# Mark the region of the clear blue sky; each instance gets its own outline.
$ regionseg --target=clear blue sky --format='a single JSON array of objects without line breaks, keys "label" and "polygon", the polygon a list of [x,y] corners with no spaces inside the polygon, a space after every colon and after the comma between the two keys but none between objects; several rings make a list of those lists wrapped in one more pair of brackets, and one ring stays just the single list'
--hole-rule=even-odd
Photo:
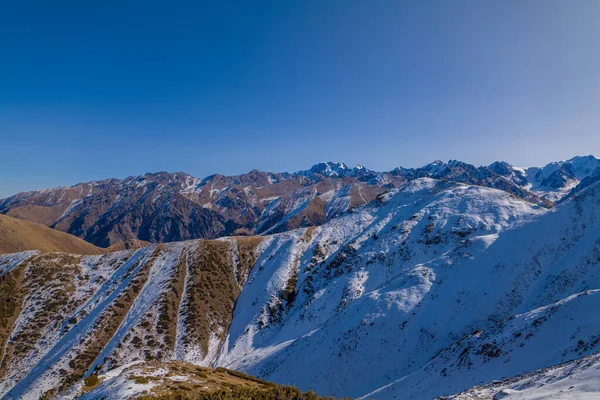
[{"label": "clear blue sky", "polygon": [[162,170],[188,172],[200,178],[213,173],[235,174],[257,169],[278,171],[303,169],[319,161],[336,160],[384,171],[399,166],[418,166],[436,159],[459,159],[476,164],[487,164],[499,158],[525,167],[580,154],[600,154],[600,0],[416,1],[384,0],[220,1],[16,1],[2,3],[0,28],[0,198],[21,190],[56,186],[109,177],[121,177]]}]

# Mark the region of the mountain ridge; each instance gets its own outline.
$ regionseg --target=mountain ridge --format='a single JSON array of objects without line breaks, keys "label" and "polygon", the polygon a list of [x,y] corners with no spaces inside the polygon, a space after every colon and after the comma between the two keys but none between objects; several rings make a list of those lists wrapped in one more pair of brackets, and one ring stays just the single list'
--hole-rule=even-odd
[{"label": "mountain ridge", "polygon": [[[294,172],[281,172],[265,171],[254,169],[246,173],[227,175],[217,173],[209,175],[201,179],[194,176],[184,171],[175,171],[171,172],[164,170],[153,172],[148,172],[137,175],[132,175],[122,178],[111,177],[98,180],[82,181],[69,186],[62,186],[50,187],[19,192],[18,194],[34,193],[54,190],[59,189],[67,189],[86,184],[101,183],[105,183],[113,181],[127,181],[142,178],[149,175],[184,176],[195,179],[199,183],[203,183],[216,177],[229,178],[235,178],[249,175],[253,173],[261,173],[273,175],[281,175],[285,176],[302,175],[306,176],[307,174],[314,173],[325,166],[342,166],[341,169],[350,171],[355,170],[362,170],[374,173],[389,173],[396,170],[411,171],[434,168],[432,166],[443,166],[457,162],[464,163],[461,161],[452,159],[447,162],[441,160],[437,160],[420,167],[403,167],[399,166],[389,170],[378,171],[369,169],[360,164],[353,167],[348,167],[349,164],[339,161],[324,161],[314,164],[311,168]],[[569,159],[558,161],[553,161],[541,167],[537,166],[525,167],[516,166],[505,161],[495,161],[488,165],[483,164],[478,166],[473,164],[463,163],[476,168],[488,168],[496,170],[501,166],[508,172],[514,168],[520,171],[534,170],[535,171],[556,165],[568,164],[582,159],[595,160],[600,160],[592,154],[585,156],[575,156]],[[15,195],[0,198],[0,200],[5,200]],[[592,170],[587,173],[595,172]]]},{"label": "mountain ridge", "polygon": [[318,226],[339,215],[371,202],[383,193],[412,180],[427,177],[500,189],[533,203],[548,207],[577,189],[578,185],[593,175],[593,167],[600,166],[600,161],[591,155],[549,164],[544,167],[524,170],[503,162],[496,162],[488,166],[478,167],[453,159],[446,163],[437,161],[420,168],[399,168],[386,172],[376,172],[361,166],[351,167],[339,162],[319,163],[309,169],[291,173],[276,173],[254,170],[246,174],[231,176],[217,174],[201,179],[182,172],[173,173],[159,172],[130,177],[120,180],[114,178],[77,184],[71,187],[25,192],[0,200],[0,213],[42,224],[74,235],[100,247],[107,247],[115,243],[136,240],[151,242],[164,242],[235,235],[252,235],[280,232],[301,227]]}]

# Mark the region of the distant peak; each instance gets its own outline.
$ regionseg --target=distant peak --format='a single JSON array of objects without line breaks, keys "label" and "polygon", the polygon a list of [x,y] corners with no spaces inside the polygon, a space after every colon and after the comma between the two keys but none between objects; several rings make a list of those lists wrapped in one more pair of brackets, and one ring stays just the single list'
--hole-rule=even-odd
[{"label": "distant peak", "polygon": [[577,156],[573,157],[570,159],[565,161],[565,162],[570,163],[581,161],[600,161],[600,159],[599,159],[593,155],[589,155],[585,156]]},{"label": "distant peak", "polygon": [[436,160],[422,167],[422,171],[423,169],[429,173],[434,173],[441,170],[442,168],[446,167],[446,163],[440,160]]},{"label": "distant peak", "polygon": [[491,164],[490,163],[490,167],[513,167],[510,164],[504,161],[496,161]]},{"label": "distant peak", "polygon": [[332,169],[348,169],[348,168],[345,163],[341,162],[336,162],[328,161],[328,162],[317,164],[318,165],[324,165]]},{"label": "distant peak", "polygon": [[446,165],[453,167],[458,167],[466,165],[467,164],[463,162],[458,160],[449,160],[448,164]]},{"label": "distant peak", "polygon": [[516,171],[514,167],[508,163],[504,161],[496,161],[487,167],[496,173],[502,176],[506,176],[510,175],[514,172]]},{"label": "distant peak", "polygon": [[305,175],[317,174],[326,176],[331,177],[338,177],[345,176],[349,170],[345,163],[341,162],[335,162],[329,161],[327,162],[322,162],[312,166],[309,170],[301,171],[298,174],[307,176]]}]

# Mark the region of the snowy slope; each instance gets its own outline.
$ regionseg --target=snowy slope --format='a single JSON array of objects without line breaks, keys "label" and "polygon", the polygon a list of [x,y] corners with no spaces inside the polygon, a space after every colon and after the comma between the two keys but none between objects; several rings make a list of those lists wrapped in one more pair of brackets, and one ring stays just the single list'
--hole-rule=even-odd
[{"label": "snowy slope", "polygon": [[594,400],[600,398],[600,353],[595,354],[559,365],[534,371],[517,377],[496,381],[486,385],[473,388],[457,395],[449,396],[446,400],[497,400],[501,399],[518,400],[531,400],[554,399],[565,400],[569,399],[582,400]]},{"label": "snowy slope", "polygon": [[[470,324],[472,334],[453,343],[417,371],[397,377],[395,381],[372,393],[377,398],[393,398],[401,393],[403,397],[424,398],[457,392],[471,386],[524,373],[532,370],[551,366],[597,351],[600,338],[600,327],[596,313],[589,311],[598,308],[598,289],[600,285],[600,207],[600,185],[594,185],[532,223],[507,233],[490,246],[482,257],[465,264],[460,288],[446,301],[459,301],[465,312],[455,314],[452,324],[457,327],[459,315],[477,316],[479,322]],[[473,301],[466,303],[460,299],[466,296],[472,297]],[[481,282],[495,282],[479,289]],[[487,315],[488,321],[480,320]]]},{"label": "snowy slope", "polygon": [[[461,265],[480,255],[504,231],[544,213],[543,209],[499,191],[475,186],[460,185],[423,178],[416,180],[381,197],[377,203],[307,232],[290,232],[274,239],[261,256],[239,298],[224,350],[218,360],[218,364],[279,382],[293,384],[325,394],[358,396],[422,365],[438,351],[471,329],[472,319],[455,302],[439,301],[434,289],[452,288],[456,293]],[[289,297],[289,286],[295,286],[294,296]]]},{"label": "snowy slope", "polygon": [[600,321],[590,310],[597,309],[600,304],[600,290],[581,292],[554,303],[500,322],[483,331],[478,331],[458,341],[439,353],[423,367],[418,370],[366,395],[365,398],[435,398],[440,395],[447,395],[470,386],[508,378],[544,367],[549,367],[568,360],[573,360],[598,349]]}]

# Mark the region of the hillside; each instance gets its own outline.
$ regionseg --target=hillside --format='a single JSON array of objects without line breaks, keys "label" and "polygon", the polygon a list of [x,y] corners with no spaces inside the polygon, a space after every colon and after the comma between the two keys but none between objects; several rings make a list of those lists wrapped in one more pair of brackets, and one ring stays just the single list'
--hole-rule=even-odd
[{"label": "hillside", "polygon": [[0,396],[10,389],[7,398],[19,397],[26,392],[38,397],[49,390],[65,389],[81,378],[95,372],[100,372],[141,359],[169,360],[177,359],[207,366],[215,358],[230,321],[235,300],[255,260],[255,250],[261,239],[247,238],[232,238],[227,240],[213,241],[203,240],[151,246],[136,250],[128,250],[104,255],[84,256],[55,253],[27,252],[0,256],[0,304],[7,305],[0,308],[0,344],[2,348],[0,370]]},{"label": "hillside", "polygon": [[297,388],[286,386],[280,386],[273,383],[264,381],[242,373],[221,368],[214,369],[202,367],[187,363],[175,361],[161,363],[157,362],[148,362],[132,363],[126,366],[118,368],[98,377],[94,375],[75,384],[70,393],[64,395],[64,399],[77,398],[82,400],[103,398],[118,399],[129,399],[133,397],[142,400],[159,399],[170,399],[211,400],[218,399],[229,400],[243,399],[266,400],[276,398],[282,400],[321,400],[334,399],[319,396],[311,392],[302,394]]},{"label": "hillside", "polygon": [[60,252],[78,254],[102,254],[104,250],[72,235],[55,230],[39,224],[26,221],[0,214],[0,254],[12,253],[16,253],[28,250],[38,250],[46,252]]},{"label": "hillside", "polygon": [[518,376],[496,381],[476,387],[456,395],[446,397],[442,400],[497,400],[501,399],[518,400],[552,399],[561,400],[575,399],[584,400],[593,400],[600,397],[600,352],[562,364],[534,371]]},{"label": "hillside", "polygon": [[379,195],[416,179],[430,178],[498,189],[534,204],[551,207],[576,189],[600,168],[600,160],[588,155],[529,169],[518,168],[504,162],[478,167],[454,159],[447,163],[436,161],[419,168],[397,168],[391,171],[377,172],[359,166],[351,168],[343,163],[320,163],[308,169],[292,173],[273,173],[254,170],[246,174],[234,176],[213,175],[202,179],[183,173],[151,173],[119,180],[113,179],[83,183],[67,188],[58,188],[22,193],[0,200],[0,213],[43,224],[78,237],[103,248],[121,242],[136,240],[154,243],[238,235],[272,234],[304,227],[319,226],[342,214],[369,203]]},{"label": "hillside", "polygon": [[29,252],[0,256],[0,304],[8,305],[2,308],[0,340],[0,394],[8,399],[58,392],[67,394],[83,378],[102,374],[137,361],[167,362],[175,360],[208,367],[221,367],[241,371],[262,379],[338,397],[430,399],[459,393],[470,388],[578,359],[600,351],[600,319],[594,311],[600,304],[600,207],[600,182],[591,183],[550,210],[502,190],[428,178],[417,178],[387,191],[366,205],[340,215],[316,227],[301,228],[259,237],[238,237],[159,244],[104,255],[82,256]]}]

